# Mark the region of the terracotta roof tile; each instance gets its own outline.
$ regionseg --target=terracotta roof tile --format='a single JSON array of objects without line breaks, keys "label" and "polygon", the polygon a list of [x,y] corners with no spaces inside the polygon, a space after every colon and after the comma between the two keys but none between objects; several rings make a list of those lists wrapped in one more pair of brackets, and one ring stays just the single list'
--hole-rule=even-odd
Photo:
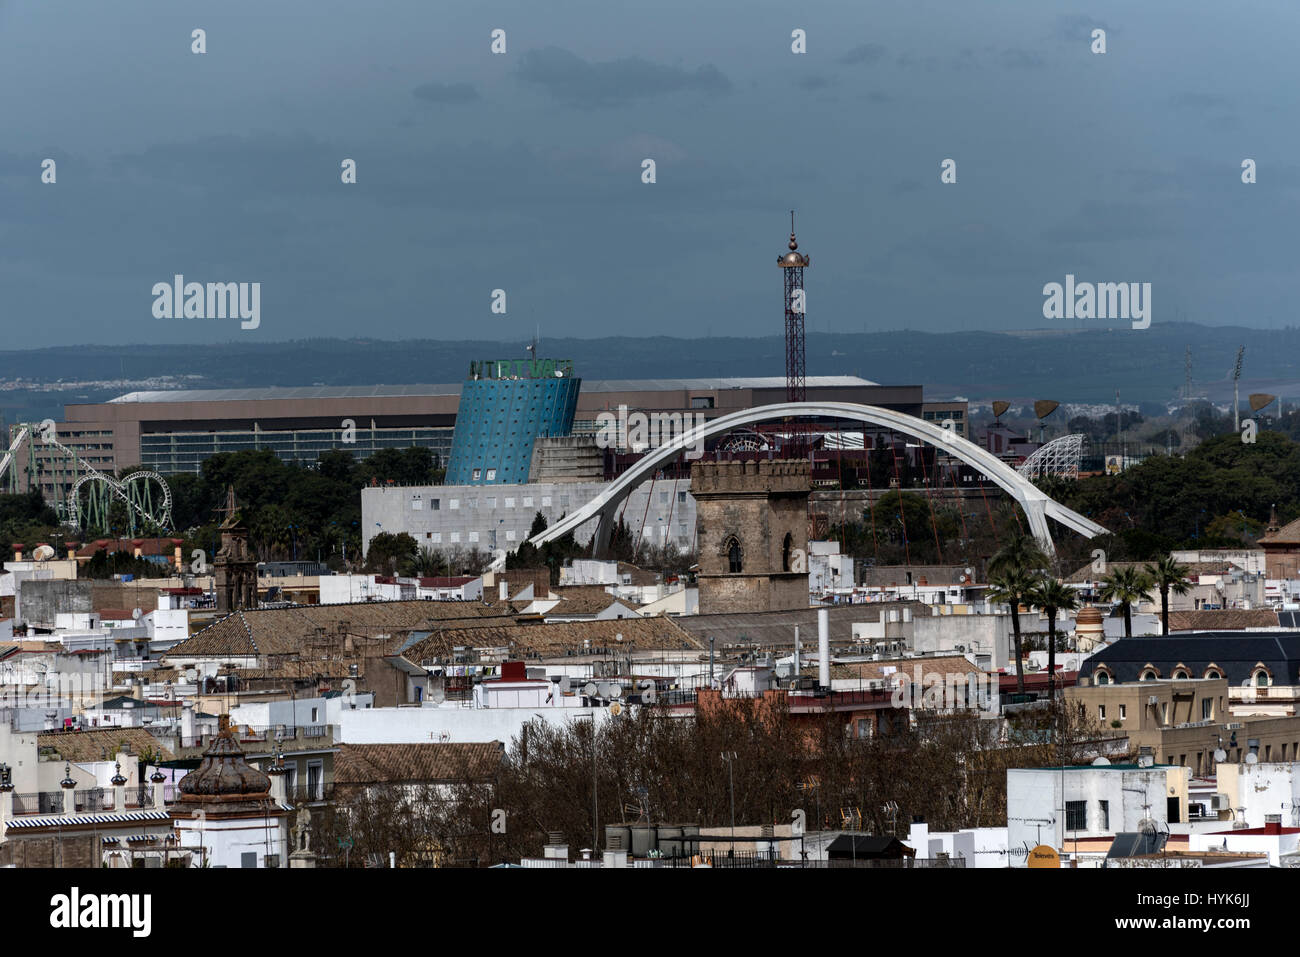
[{"label": "terracotta roof tile", "polygon": [[161,755],[161,760],[166,761],[174,760],[174,755],[156,738],[143,728],[126,727],[70,731],[45,732],[38,735],[38,748],[53,748],[62,760],[80,762],[112,760],[119,751],[125,750],[137,756],[149,752]]},{"label": "terracotta roof tile", "polygon": [[500,741],[477,743],[359,744],[340,743],[334,761],[334,780],[336,785],[366,785],[388,783],[445,783],[490,780],[501,763],[505,751]]},{"label": "terracotta roof tile", "polygon": [[680,627],[675,620],[667,617],[642,618],[522,624],[491,625],[469,629],[443,629],[405,650],[404,656],[419,665],[427,661],[450,659],[456,646],[483,648],[507,648],[512,656],[535,654],[544,656],[584,650],[584,641],[589,641],[592,648],[685,649],[702,650],[705,646],[700,640]]},{"label": "terracotta roof tile", "polygon": [[1277,627],[1279,623],[1277,613],[1269,609],[1203,609],[1192,611],[1170,611],[1169,616],[1170,631],[1246,630],[1258,628]]}]

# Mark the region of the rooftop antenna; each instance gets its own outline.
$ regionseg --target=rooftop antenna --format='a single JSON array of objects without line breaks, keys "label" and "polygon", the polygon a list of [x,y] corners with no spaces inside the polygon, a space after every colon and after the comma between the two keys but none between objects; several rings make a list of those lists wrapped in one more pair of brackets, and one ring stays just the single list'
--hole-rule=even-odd
[{"label": "rooftop antenna", "polygon": [[1234,431],[1240,433],[1239,412],[1239,380],[1241,372],[1244,350],[1244,344],[1239,349],[1237,354],[1233,372],[1234,406],[1233,404],[1234,422]]}]

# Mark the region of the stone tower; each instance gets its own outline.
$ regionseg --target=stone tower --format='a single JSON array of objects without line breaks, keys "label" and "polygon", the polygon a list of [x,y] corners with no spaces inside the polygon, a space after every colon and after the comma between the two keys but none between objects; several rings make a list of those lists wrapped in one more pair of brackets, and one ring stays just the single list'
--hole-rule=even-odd
[{"label": "stone tower", "polygon": [[751,461],[695,462],[691,474],[691,494],[696,500],[699,549],[699,613],[716,613],[802,609],[809,607],[807,549],[810,468],[807,461],[761,460]]},{"label": "stone tower", "polygon": [[220,525],[221,545],[215,560],[215,581],[217,608],[219,612],[226,613],[241,609],[257,609],[257,583],[256,560],[249,547],[248,538],[248,529],[243,525],[238,513],[232,486],[228,491],[227,503],[223,511],[227,516]]}]

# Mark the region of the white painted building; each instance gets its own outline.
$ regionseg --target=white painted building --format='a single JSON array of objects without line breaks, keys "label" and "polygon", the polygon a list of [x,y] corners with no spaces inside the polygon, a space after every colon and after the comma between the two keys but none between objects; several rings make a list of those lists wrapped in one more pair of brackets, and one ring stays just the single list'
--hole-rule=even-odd
[{"label": "white painted building", "polygon": [[[1156,829],[1168,832],[1170,821],[1186,822],[1190,770],[1179,765],[1100,765],[1007,770],[1008,847],[1015,848],[1048,844],[1065,857],[1069,855],[1094,863],[1104,857],[1116,833],[1142,831],[1142,821],[1152,821]],[[1027,866],[1024,857],[1013,857],[1012,866]]]}]

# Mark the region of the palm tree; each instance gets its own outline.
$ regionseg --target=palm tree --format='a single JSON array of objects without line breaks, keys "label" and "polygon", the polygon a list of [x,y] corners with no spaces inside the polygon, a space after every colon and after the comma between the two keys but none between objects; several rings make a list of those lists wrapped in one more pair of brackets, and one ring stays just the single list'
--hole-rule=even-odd
[{"label": "palm tree", "polygon": [[1033,536],[1021,533],[1016,535],[994,553],[987,564],[987,572],[989,580],[1012,568],[1029,571],[1045,570],[1051,562],[1042,545]]},{"label": "palm tree", "polygon": [[987,595],[988,600],[998,603],[1005,603],[1010,606],[1012,618],[1017,678],[1017,692],[1023,695],[1024,687],[1021,629],[1019,615],[1019,606],[1023,603],[1030,603],[1038,578],[1034,573],[1016,566],[1007,566],[1003,570],[989,578],[990,590]]},{"label": "palm tree", "polygon": [[1045,576],[1039,580],[1031,599],[1032,604],[1044,611],[1048,619],[1049,635],[1048,658],[1049,688],[1049,698],[1054,700],[1055,692],[1055,669],[1056,623],[1058,611],[1073,610],[1079,606],[1079,599],[1076,591],[1054,578]]},{"label": "palm tree", "polygon": [[1168,601],[1170,592],[1179,595],[1186,594],[1191,588],[1185,580],[1190,568],[1178,564],[1171,554],[1159,559],[1156,563],[1145,565],[1145,573],[1159,591],[1161,599],[1162,635],[1169,636],[1169,612]]},{"label": "palm tree", "polygon": [[422,546],[413,560],[412,569],[416,576],[423,577],[434,577],[443,569],[446,564],[439,552],[427,546]]},{"label": "palm tree", "polygon": [[1132,638],[1131,608],[1133,604],[1149,598],[1149,591],[1154,585],[1144,572],[1134,565],[1116,567],[1101,583],[1100,597],[1105,600],[1112,600],[1118,602],[1123,610],[1125,623],[1125,638]]}]

